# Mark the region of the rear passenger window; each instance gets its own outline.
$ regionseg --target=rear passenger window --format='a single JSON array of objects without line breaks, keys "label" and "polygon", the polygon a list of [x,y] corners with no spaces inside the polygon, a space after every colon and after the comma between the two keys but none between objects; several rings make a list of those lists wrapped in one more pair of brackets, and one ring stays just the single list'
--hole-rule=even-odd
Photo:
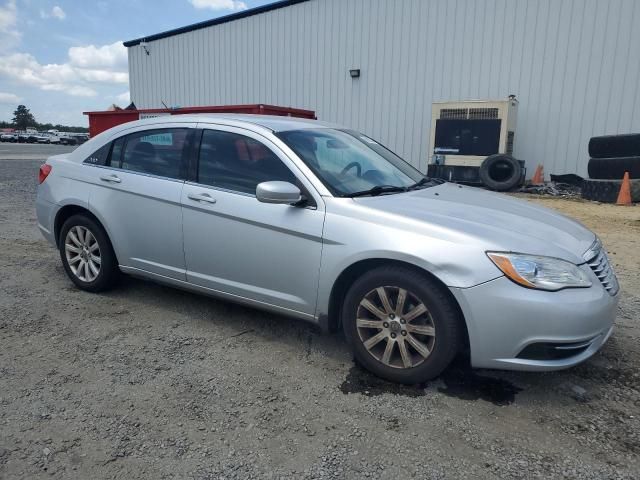
[{"label": "rear passenger window", "polygon": [[233,133],[213,130],[204,130],[201,143],[198,171],[198,182],[204,184],[244,193],[255,195],[257,185],[262,182],[279,180],[297,184],[297,179],[285,164],[278,158],[276,154],[263,144],[249,137]]},{"label": "rear passenger window", "polygon": [[108,143],[87,157],[84,161],[84,163],[95,165],[99,165],[103,166],[107,164],[107,160],[110,152],[111,143]]},{"label": "rear passenger window", "polygon": [[127,136],[124,145],[124,149],[121,155],[115,148],[112,157],[111,166],[118,167],[127,170],[171,178],[183,178],[183,155],[186,150],[189,129],[160,129],[139,132]]}]

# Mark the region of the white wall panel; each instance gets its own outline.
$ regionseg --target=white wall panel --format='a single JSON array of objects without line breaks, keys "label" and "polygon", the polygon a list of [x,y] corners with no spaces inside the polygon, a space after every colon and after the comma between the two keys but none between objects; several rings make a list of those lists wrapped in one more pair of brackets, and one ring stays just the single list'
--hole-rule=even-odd
[{"label": "white wall panel", "polygon": [[[575,173],[586,175],[588,139],[594,135],[640,131],[640,28],[640,0],[313,0],[227,23],[148,42],[149,56],[140,45],[129,48],[131,98],[140,109],[174,106],[265,103],[316,110],[319,119],[352,126],[381,141],[424,171],[428,160],[431,102],[477,98],[503,98],[512,93],[520,99],[515,154],[532,168],[543,162],[546,173]],[[363,76],[354,80],[349,77],[349,68],[360,68]]]}]

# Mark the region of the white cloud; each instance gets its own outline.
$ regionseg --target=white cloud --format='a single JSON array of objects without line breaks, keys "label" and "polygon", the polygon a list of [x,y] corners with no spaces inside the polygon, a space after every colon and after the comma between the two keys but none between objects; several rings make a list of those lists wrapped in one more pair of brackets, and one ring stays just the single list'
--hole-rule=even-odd
[{"label": "white cloud", "polygon": [[96,89],[92,88],[92,84],[128,84],[126,61],[122,61],[121,55],[114,46],[122,44],[115,44],[98,47],[92,45],[84,47],[72,47],[69,51],[69,62],[61,64],[40,64],[33,55],[25,53],[16,53],[8,55],[0,56],[0,75],[23,85],[33,86],[46,91],[58,91],[74,96],[88,97],[97,95]]},{"label": "white cloud", "polygon": [[46,12],[44,9],[40,9],[39,13],[41,18],[44,19],[51,18],[51,17],[55,18],[59,20],[63,20],[66,18],[66,14],[63,9],[59,6],[55,5],[52,9],[50,13]]},{"label": "white cloud", "polygon": [[189,0],[194,7],[198,9],[224,10],[237,11],[246,10],[247,6],[245,2],[237,0]]},{"label": "white cloud", "polygon": [[127,48],[120,41],[115,43],[98,47],[91,45],[79,47],[71,47],[68,52],[71,64],[78,67],[91,68],[127,68],[128,62]]},{"label": "white cloud", "polygon": [[17,44],[21,38],[21,34],[17,29],[17,9],[15,0],[10,0],[2,6],[0,6],[0,50],[8,50]]},{"label": "white cloud", "polygon": [[0,104],[17,104],[21,102],[22,98],[14,94],[5,92],[0,92]]},{"label": "white cloud", "polygon": [[119,103],[128,104],[130,103],[130,92],[128,91],[118,95],[115,97],[116,99]]},{"label": "white cloud", "polygon": [[57,6],[57,5],[53,7],[51,14],[51,16],[60,20],[64,20],[66,18],[66,14],[63,9],[59,6]]},{"label": "white cloud", "polygon": [[49,91],[56,91],[63,92],[67,94],[72,96],[87,97],[93,97],[98,95],[97,91],[89,87],[80,85],[70,85],[62,83],[52,83],[41,86],[42,90]]}]

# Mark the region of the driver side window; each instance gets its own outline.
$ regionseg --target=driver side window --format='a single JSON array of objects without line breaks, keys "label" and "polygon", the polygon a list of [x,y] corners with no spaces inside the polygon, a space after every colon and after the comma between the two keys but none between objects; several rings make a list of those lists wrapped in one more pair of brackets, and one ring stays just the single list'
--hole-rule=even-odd
[{"label": "driver side window", "polygon": [[198,171],[198,182],[203,184],[243,193],[255,195],[257,184],[268,181],[284,181],[298,185],[297,179],[285,164],[279,159],[277,155],[262,143],[249,137],[235,133],[206,129],[203,133],[200,149]]}]

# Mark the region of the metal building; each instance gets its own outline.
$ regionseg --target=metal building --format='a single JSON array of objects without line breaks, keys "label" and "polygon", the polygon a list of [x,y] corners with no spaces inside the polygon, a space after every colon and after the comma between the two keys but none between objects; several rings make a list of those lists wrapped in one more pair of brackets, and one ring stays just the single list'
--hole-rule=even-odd
[{"label": "metal building", "polygon": [[[288,0],[128,42],[131,98],[139,108],[264,103],[315,110],[319,118],[353,127],[379,140],[425,172],[430,153],[431,102],[477,98],[500,99],[516,93],[520,102],[514,155],[526,160],[529,170],[540,162],[548,173],[587,173],[587,142],[592,135],[640,132],[640,0]],[[360,70],[360,77],[352,77],[351,70]]]}]

